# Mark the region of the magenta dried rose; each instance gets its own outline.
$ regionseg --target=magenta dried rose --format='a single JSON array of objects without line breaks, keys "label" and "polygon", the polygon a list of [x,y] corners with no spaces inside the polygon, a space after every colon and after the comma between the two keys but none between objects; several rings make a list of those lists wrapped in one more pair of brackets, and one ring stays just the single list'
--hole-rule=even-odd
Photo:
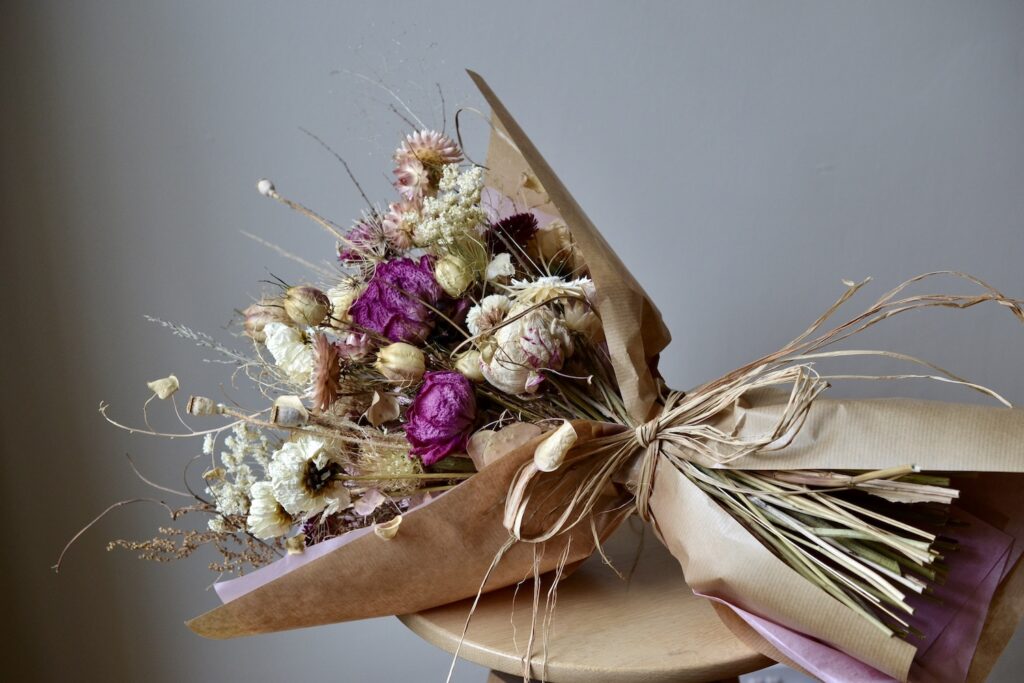
[{"label": "magenta dried rose", "polygon": [[476,403],[472,384],[461,373],[452,371],[427,372],[423,378],[423,383],[416,397],[407,412],[406,437],[412,447],[411,453],[421,458],[424,465],[429,466],[451,453],[465,449],[476,415]]},{"label": "magenta dried rose", "polygon": [[349,309],[351,320],[358,326],[379,333],[394,342],[422,343],[434,327],[434,314],[430,307],[435,307],[444,296],[444,292],[434,277],[432,260],[424,255],[418,262],[409,258],[396,259],[379,264],[366,288]]}]

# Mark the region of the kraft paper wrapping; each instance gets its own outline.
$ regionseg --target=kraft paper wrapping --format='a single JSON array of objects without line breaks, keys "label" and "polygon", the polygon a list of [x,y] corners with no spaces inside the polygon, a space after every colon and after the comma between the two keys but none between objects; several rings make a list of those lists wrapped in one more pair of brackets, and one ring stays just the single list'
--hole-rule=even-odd
[{"label": "kraft paper wrapping", "polygon": [[[502,522],[508,487],[520,466],[531,458],[534,442],[493,463],[437,501],[407,515],[396,538],[388,543],[371,535],[354,540],[188,623],[197,632],[208,637],[231,637],[425,609],[475,595],[498,549],[510,538]],[[744,642],[772,658],[797,666],[729,607],[796,631],[852,656],[897,680],[907,680],[916,651],[911,644],[885,635],[784,564],[664,458],[657,465],[650,507],[658,535],[678,560],[689,583],[698,593],[714,599],[725,624]],[[746,469],[877,469],[914,463],[929,471],[1024,472],[1024,411],[897,399],[843,401],[816,399],[799,434],[786,449],[747,457],[733,464]],[[657,411],[656,361],[670,339],[659,312],[486,83],[473,72],[469,73],[494,112],[486,178],[489,186],[522,205],[560,218],[567,224],[597,286],[596,303],[622,395],[632,419],[642,423]],[[1024,572],[1019,563],[1002,577],[971,665],[969,681],[984,680],[1024,611]],[[1024,507],[1019,492],[1024,476],[983,474],[966,482],[964,509],[1024,543]],[[719,418],[743,433],[759,433],[782,409],[786,398],[770,391],[748,394],[746,404]],[[534,548],[524,543],[513,545],[489,577],[487,590],[518,582],[533,569]],[[565,542],[571,543],[569,562],[580,561],[595,549],[589,523],[549,542],[541,555],[540,571],[553,568]],[[617,426],[577,423],[581,442],[623,429]],[[622,520],[621,514],[598,514],[594,520],[602,538]],[[604,511],[617,503],[611,494]]]},{"label": "kraft paper wrapping", "polygon": [[[193,631],[208,638],[230,638],[352,620],[414,612],[475,596],[493,560],[510,535],[503,526],[504,496],[518,468],[532,456],[537,439],[500,459],[437,500],[405,516],[394,539],[387,541],[369,533],[268,583],[188,622]],[[582,524],[564,537],[551,540],[539,553],[541,573],[555,568],[566,543],[569,547],[568,563],[587,558],[594,551],[594,536],[589,524]],[[485,588],[491,590],[519,582],[533,571],[535,549],[527,544],[515,544],[492,571]],[[599,537],[606,538],[623,519],[622,513],[598,514],[594,518]],[[583,441],[615,431],[611,426],[582,422],[575,425]],[[610,497],[603,510],[621,508],[621,501]]]}]

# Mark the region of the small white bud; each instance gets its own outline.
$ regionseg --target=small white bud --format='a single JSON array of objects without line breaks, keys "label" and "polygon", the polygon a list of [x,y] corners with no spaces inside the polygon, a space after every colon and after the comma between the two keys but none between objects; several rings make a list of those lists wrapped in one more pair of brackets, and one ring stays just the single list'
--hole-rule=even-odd
[{"label": "small white bud", "polygon": [[147,387],[161,400],[167,399],[175,393],[179,388],[179,382],[175,375],[172,374],[167,377],[155,380],[147,383]]},{"label": "small white bud", "polygon": [[402,521],[402,515],[397,515],[397,516],[383,523],[376,525],[373,532],[380,538],[384,540],[391,540],[397,535],[399,527]]},{"label": "small white bud", "polygon": [[534,454],[534,463],[538,470],[545,472],[552,472],[560,467],[567,453],[577,441],[577,434],[571,422],[563,419],[563,424],[546,438],[537,448]]},{"label": "small white bud", "polygon": [[271,196],[276,191],[273,183],[268,179],[263,178],[258,181],[256,186],[260,195],[267,197]]}]

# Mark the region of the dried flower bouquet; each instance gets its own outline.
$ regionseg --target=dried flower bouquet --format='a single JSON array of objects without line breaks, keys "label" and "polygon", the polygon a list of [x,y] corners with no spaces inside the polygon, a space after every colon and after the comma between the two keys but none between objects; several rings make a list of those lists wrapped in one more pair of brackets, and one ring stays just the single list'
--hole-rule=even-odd
[{"label": "dried flower bouquet", "polygon": [[[1021,302],[966,274],[933,272],[905,282],[853,318],[832,322],[866,283],[850,283],[834,305],[787,346],[686,393],[667,389],[657,373],[657,358],[670,339],[656,309],[486,84],[471,73],[494,113],[486,167],[467,162],[459,144],[445,133],[423,129],[410,132],[393,155],[396,198],[383,209],[370,204],[351,229],[343,229],[259,181],[258,192],[307,216],[338,240],[339,273],[320,273],[321,285],[285,285],[244,310],[244,334],[254,343],[251,357],[232,352],[185,328],[170,326],[180,335],[226,354],[268,399],[269,407],[252,413],[196,395],[187,400],[188,415],[226,419],[220,426],[181,434],[203,438],[206,489],[171,516],[200,512],[209,516],[205,530],[166,530],[149,542],[116,542],[152,559],[180,558],[206,542],[221,550],[220,572],[262,569],[216,585],[225,604],[189,624],[201,635],[227,637],[424,609],[564,567],[591,554],[624,518],[635,511],[677,557],[693,590],[710,598],[737,635],[763,652],[826,680],[868,676],[950,681],[984,677],[1015,625],[1021,597],[1008,588],[1017,584],[1024,507],[1012,492],[1024,470],[1024,412],[1007,407],[986,408],[904,400],[839,401],[821,397],[832,381],[926,378],[959,385],[1010,406],[995,393],[911,355],[837,346],[876,324],[914,310],[998,304],[1024,322]],[[912,369],[898,375],[837,375],[819,370],[835,358],[894,358]],[[910,293],[915,286],[944,276],[969,288],[965,294]],[[179,384],[173,376],[150,383],[155,398],[172,400]],[[943,664],[950,651],[975,653],[952,668]],[[382,572],[396,565],[413,569],[382,582]],[[328,600],[316,587],[335,586]]]}]

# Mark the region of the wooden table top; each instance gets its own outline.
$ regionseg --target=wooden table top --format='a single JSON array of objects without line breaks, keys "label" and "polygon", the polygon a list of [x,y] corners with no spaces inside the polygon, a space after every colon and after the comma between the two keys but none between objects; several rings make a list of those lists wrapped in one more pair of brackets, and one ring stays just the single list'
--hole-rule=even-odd
[{"label": "wooden table top", "polygon": [[[774,663],[745,646],[730,633],[706,600],[694,596],[683,579],[678,563],[652,534],[633,517],[607,542],[606,552],[617,569],[626,575],[636,561],[630,580],[620,580],[596,555],[559,584],[548,644],[545,679],[554,683],[704,682],[733,677]],[[487,593],[481,598],[459,656],[497,671],[521,675],[530,628],[533,582],[526,582],[514,598],[514,587]],[[456,650],[472,600],[467,600],[398,618],[410,629],[430,643],[451,653]],[[532,675],[540,680],[544,636],[540,626],[549,583],[545,581],[541,593]]]}]

